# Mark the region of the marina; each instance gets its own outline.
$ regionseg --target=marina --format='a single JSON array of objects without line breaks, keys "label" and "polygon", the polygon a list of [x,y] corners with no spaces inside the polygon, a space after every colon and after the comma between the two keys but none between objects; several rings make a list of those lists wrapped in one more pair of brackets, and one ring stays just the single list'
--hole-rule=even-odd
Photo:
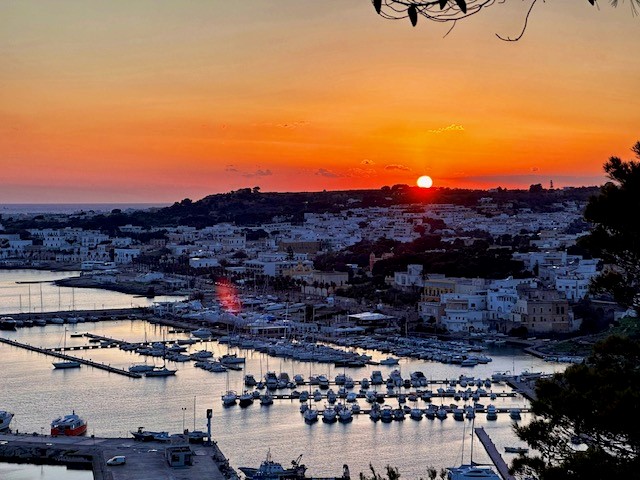
[{"label": "marina", "polygon": [[[212,339],[186,345],[188,355],[201,350],[210,351],[215,360],[232,353],[245,359],[239,370],[227,370],[219,374],[195,367],[196,361],[180,362],[166,359],[168,368],[177,370],[177,375],[148,381],[94,368],[85,368],[55,371],[48,355],[6,343],[0,343],[6,387],[0,395],[0,409],[14,413],[10,431],[21,437],[46,436],[51,419],[64,412],[81,411],[89,426],[84,442],[94,438],[122,439],[125,444],[141,448],[130,433],[143,424],[147,430],[175,432],[204,430],[206,409],[212,409],[212,436],[234,469],[243,466],[258,467],[269,448],[274,458],[287,460],[303,453],[310,477],[329,477],[341,473],[344,464],[348,464],[353,476],[368,471],[370,461],[380,471],[386,464],[395,465],[406,479],[424,477],[428,466],[442,468],[458,464],[461,432],[470,419],[454,420],[453,411],[448,412],[448,418],[431,420],[425,414],[429,404],[448,407],[453,403],[463,406],[464,400],[456,402],[447,393],[441,398],[436,396],[438,388],[476,391],[477,385],[462,387],[459,380],[489,380],[495,372],[541,371],[549,374],[565,367],[523,353],[518,349],[503,347],[487,350],[494,361],[468,369],[459,365],[397,355],[398,365],[379,365],[391,354],[374,348],[354,348],[355,354],[371,356],[371,363],[356,367],[338,367],[331,363],[298,360]],[[126,371],[131,365],[145,364],[151,357],[113,347],[100,346],[100,341],[111,339],[126,343],[165,342],[178,343],[193,338],[179,325],[166,325],[152,319],[110,318],[87,322],[76,327],[84,336],[68,337],[66,348],[75,357]],[[341,403],[337,376],[345,373],[354,379],[354,389],[361,410],[347,422],[324,423],[320,414],[317,423],[306,423],[300,411],[301,402],[296,393],[320,387],[308,384],[310,377],[322,374],[327,378],[327,388],[315,408],[323,413],[328,402],[327,391],[332,388]],[[528,401],[505,383],[504,379],[485,388],[488,394],[496,393],[495,400],[480,400],[486,407],[490,402],[496,406],[497,420],[487,420],[485,412],[479,411],[474,421],[484,427],[499,451],[516,443],[508,410],[521,408],[522,422],[529,421]],[[269,390],[272,403],[256,400],[245,408],[222,406],[221,395],[228,390],[256,392],[257,388],[244,386],[245,375],[252,374],[257,383],[269,371],[288,374],[294,387]],[[421,421],[414,421],[407,412],[405,421],[382,422],[369,420],[370,404],[360,397],[363,379],[370,381],[375,370],[380,371],[384,383],[367,389],[378,389],[391,409],[399,407],[402,393],[407,401],[403,406],[422,410]],[[1,334],[9,340],[46,349],[58,348],[66,325],[48,324],[42,327],[22,328]],[[424,385],[387,389],[385,380],[397,369],[403,379],[410,380],[412,372],[422,372]],[[422,399],[410,400],[419,391],[433,390],[431,403]],[[490,462],[488,455],[481,451],[476,455],[479,462]],[[304,378],[299,385],[293,381],[297,374]],[[506,453],[503,458],[508,462],[512,453]],[[87,344],[101,347],[84,349]],[[376,454],[363,456],[363,450]],[[337,349],[349,348],[334,344]]]}]

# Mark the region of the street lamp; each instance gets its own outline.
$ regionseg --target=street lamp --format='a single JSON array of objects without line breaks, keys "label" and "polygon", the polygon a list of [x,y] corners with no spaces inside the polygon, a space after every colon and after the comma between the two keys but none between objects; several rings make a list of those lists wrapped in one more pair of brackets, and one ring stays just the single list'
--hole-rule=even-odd
[{"label": "street lamp", "polygon": [[187,409],[186,407],[182,407],[181,409],[183,414],[182,431],[184,434],[185,428],[185,414]]}]

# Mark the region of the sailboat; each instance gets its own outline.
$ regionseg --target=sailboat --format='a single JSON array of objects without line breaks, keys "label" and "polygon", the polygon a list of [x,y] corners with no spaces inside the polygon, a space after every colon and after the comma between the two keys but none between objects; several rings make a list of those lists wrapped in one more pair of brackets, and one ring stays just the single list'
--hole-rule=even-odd
[{"label": "sailboat", "polygon": [[462,462],[460,466],[456,467],[447,467],[449,480],[465,480],[476,479],[497,480],[501,480],[501,478],[494,470],[489,467],[483,467],[473,462],[473,447],[474,425],[475,419],[473,419],[471,429],[471,439],[470,464],[464,464],[464,442],[465,430],[463,427],[463,437]]},{"label": "sailboat", "polygon": [[[165,351],[163,354],[163,363],[162,367],[155,367],[151,370],[144,372],[145,377],[163,377],[175,375],[177,370],[171,370],[166,367],[166,346],[163,341],[163,347]],[[164,334],[163,339],[164,341]]]},{"label": "sailboat", "polygon": [[236,404],[238,396],[236,392],[230,389],[229,382],[229,373],[227,370],[226,387],[226,392],[222,396],[222,400],[223,406],[228,407]]},{"label": "sailboat", "polygon": [[[78,368],[81,366],[81,362],[71,360],[65,360],[58,362],[53,362],[54,369],[61,369]],[[66,348],[66,342],[67,330],[65,327],[64,331],[64,335],[63,346],[61,353],[64,355]]]},{"label": "sailboat", "polygon": [[[309,392],[308,407],[303,413],[305,423],[310,424],[315,423],[318,419],[318,410],[314,408],[311,403],[311,383],[309,383]],[[310,377],[311,375],[311,364],[310,366]]]}]

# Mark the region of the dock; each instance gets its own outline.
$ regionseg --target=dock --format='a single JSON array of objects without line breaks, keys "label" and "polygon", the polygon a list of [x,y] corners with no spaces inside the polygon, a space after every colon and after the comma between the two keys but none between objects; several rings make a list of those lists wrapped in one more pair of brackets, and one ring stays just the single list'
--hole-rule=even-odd
[{"label": "dock", "polygon": [[[80,469],[93,470],[94,480],[151,480],[164,479],[187,480],[230,480],[239,478],[214,441],[209,444],[187,444],[181,441],[181,445],[188,445],[192,453],[192,465],[176,468],[169,465],[165,457],[165,448],[173,445],[161,442],[137,442],[131,438],[55,437],[46,435],[0,434],[0,459],[7,462],[61,465]],[[107,466],[106,461],[115,455],[125,455],[126,463],[117,467]]]},{"label": "dock", "polygon": [[71,361],[76,361],[82,364],[113,373],[126,376],[132,378],[140,378],[143,376],[138,373],[128,371],[90,360],[61,353],[53,350],[22,343],[2,337],[0,337],[0,343],[7,344],[16,347],[66,360]]},{"label": "dock", "polygon": [[473,430],[484,447],[491,460],[497,469],[500,476],[505,480],[516,480],[509,472],[508,466],[499,453],[495,445],[486,432],[483,427],[477,427]]}]

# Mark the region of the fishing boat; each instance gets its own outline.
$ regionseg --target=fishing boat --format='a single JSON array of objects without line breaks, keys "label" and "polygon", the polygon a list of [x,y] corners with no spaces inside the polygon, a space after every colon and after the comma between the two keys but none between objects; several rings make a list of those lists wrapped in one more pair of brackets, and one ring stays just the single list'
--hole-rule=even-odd
[{"label": "fishing boat", "polygon": [[7,411],[0,411],[0,431],[3,431],[8,429],[14,414]]},{"label": "fishing boat", "polygon": [[87,430],[87,425],[86,421],[77,415],[76,415],[74,410],[72,414],[54,419],[51,423],[51,436],[79,436],[85,434]]},{"label": "fishing boat", "polygon": [[271,459],[270,451],[268,451],[266,459],[260,464],[259,468],[243,467],[239,467],[248,480],[290,480],[305,479],[306,466],[300,463],[302,455],[292,462],[291,468],[284,468],[281,463],[276,462]]},{"label": "fishing boat", "polygon": [[[81,366],[81,362],[71,360],[66,360],[58,362],[53,362],[54,369],[61,369],[78,368]],[[64,329],[64,335],[63,346],[61,352],[64,356],[66,348],[66,343],[67,329]]]}]

